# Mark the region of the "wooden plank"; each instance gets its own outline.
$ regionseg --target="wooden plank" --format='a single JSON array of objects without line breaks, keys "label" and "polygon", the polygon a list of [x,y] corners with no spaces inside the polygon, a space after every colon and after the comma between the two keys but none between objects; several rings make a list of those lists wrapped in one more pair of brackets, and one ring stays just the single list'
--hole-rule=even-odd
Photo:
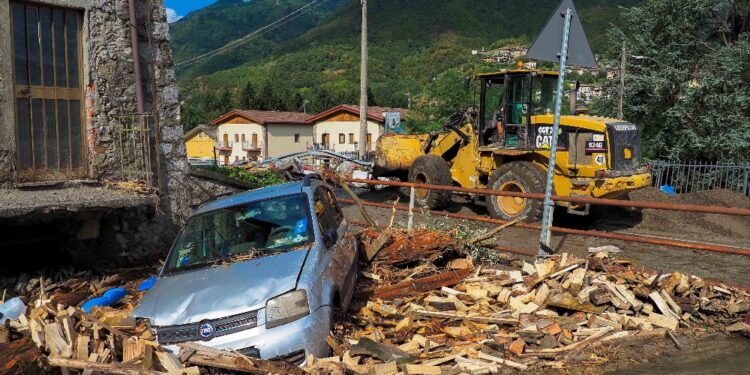
[{"label": "wooden plank", "polygon": [[550,349],[529,350],[525,353],[533,355],[548,354],[552,354],[559,353],[575,349],[579,347],[585,346],[598,339],[615,329],[612,327],[607,327],[600,330],[596,333],[583,340],[574,343],[563,347]]},{"label": "wooden plank", "polygon": [[68,358],[72,357],[72,346],[65,340],[63,331],[61,325],[57,322],[48,324],[44,328],[45,344],[49,351],[51,357]]},{"label": "wooden plank", "polygon": [[679,323],[678,319],[671,316],[664,315],[656,313],[653,313],[648,316],[648,320],[655,325],[672,330],[677,330]]},{"label": "wooden plank", "polygon": [[516,362],[505,359],[499,358],[485,353],[480,351],[478,354],[478,358],[491,361],[499,364],[518,369],[524,371],[528,369],[528,366],[521,363]]},{"label": "wooden plank", "polygon": [[76,341],[76,345],[75,358],[81,360],[86,360],[90,357],[89,346],[90,341],[90,337],[82,334],[77,337]]},{"label": "wooden plank", "polygon": [[500,318],[484,316],[474,316],[462,314],[422,310],[418,310],[413,313],[419,316],[447,319],[454,319],[467,320],[477,322],[494,324],[513,325],[518,325],[518,319],[508,318]]},{"label": "wooden plank", "polygon": [[405,374],[410,375],[441,375],[441,371],[440,367],[414,364],[404,364],[404,370]]},{"label": "wooden plank", "polygon": [[104,374],[123,375],[163,375],[164,373],[157,371],[145,370],[140,366],[117,364],[119,363],[101,363],[78,360],[79,359],[73,359],[50,357],[47,362],[52,366],[66,368],[72,368],[104,373]]},{"label": "wooden plank", "polygon": [[184,369],[178,358],[174,353],[170,352],[162,352],[156,351],[158,352],[154,352],[158,363],[162,368],[168,372],[178,371]]},{"label": "wooden plank", "polygon": [[183,348],[194,350],[194,353],[185,360],[193,365],[219,368],[236,371],[243,371],[255,374],[262,374],[275,373],[284,374],[305,375],[301,369],[286,362],[276,362],[263,360],[252,358],[233,352],[224,351],[207,347],[196,343],[187,343],[177,344],[180,349],[180,355],[181,357]]},{"label": "wooden plank", "polygon": [[668,304],[663,298],[660,292],[654,291],[649,294],[649,297],[654,303],[664,316],[672,317],[679,320],[681,318],[670,309]]},{"label": "wooden plank", "polygon": [[367,373],[369,375],[394,375],[399,372],[398,367],[395,361],[390,361],[392,362],[388,362],[370,367]]}]

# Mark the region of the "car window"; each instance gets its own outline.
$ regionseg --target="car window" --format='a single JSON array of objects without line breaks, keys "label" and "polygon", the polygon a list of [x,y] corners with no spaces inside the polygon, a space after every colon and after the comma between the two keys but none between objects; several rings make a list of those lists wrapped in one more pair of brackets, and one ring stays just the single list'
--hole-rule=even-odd
[{"label": "car window", "polygon": [[323,187],[319,188],[326,193],[325,195],[330,206],[332,210],[332,214],[337,226],[343,219],[343,214],[338,204],[334,194],[330,189]]},{"label": "car window", "polygon": [[321,233],[325,233],[332,228],[336,228],[338,226],[338,222],[336,218],[335,209],[336,207],[331,207],[328,196],[327,195],[323,188],[316,188],[314,195],[315,209],[320,227]]},{"label": "car window", "polygon": [[303,194],[293,195],[246,203],[209,212],[190,218],[179,235],[165,265],[167,272],[183,269],[205,266],[239,256],[245,258],[258,258],[297,248],[314,241],[312,230],[308,224],[309,212],[307,199]]}]

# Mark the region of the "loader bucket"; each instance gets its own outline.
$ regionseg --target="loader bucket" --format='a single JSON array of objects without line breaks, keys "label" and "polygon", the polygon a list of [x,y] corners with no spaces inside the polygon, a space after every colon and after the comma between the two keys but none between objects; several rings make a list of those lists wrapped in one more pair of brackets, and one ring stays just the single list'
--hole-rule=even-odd
[{"label": "loader bucket", "polygon": [[410,167],[414,160],[418,157],[424,155],[423,146],[428,137],[428,134],[410,135],[391,134],[382,136],[377,140],[373,174],[375,177],[386,176],[395,176],[407,174]]}]

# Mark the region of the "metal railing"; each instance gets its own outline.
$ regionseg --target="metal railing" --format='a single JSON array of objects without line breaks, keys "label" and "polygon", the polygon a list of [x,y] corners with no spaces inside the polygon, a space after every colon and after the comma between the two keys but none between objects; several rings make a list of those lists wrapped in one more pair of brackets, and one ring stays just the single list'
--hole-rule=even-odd
[{"label": "metal railing", "polygon": [[733,163],[692,161],[688,162],[670,161],[652,161],[653,169],[653,186],[658,188],[664,185],[673,187],[676,193],[688,193],[716,189],[723,189],[732,190],[750,197],[750,163]]},{"label": "metal railing", "polygon": [[260,142],[249,142],[245,141],[247,142],[242,142],[242,149],[245,150],[257,150],[261,149],[262,145]]},{"label": "metal railing", "polygon": [[[720,253],[750,256],[750,248],[745,248],[715,244],[679,240],[675,239],[659,238],[634,234],[626,234],[592,230],[586,230],[558,227],[551,227],[552,232],[635,242],[695,250],[700,250]],[[409,214],[408,227],[410,228],[413,221],[413,214],[422,210],[415,208],[415,190],[420,189],[437,190],[478,194],[493,196],[512,196],[540,200],[544,198],[544,194],[511,192],[486,189],[474,189],[440,185],[422,184],[403,182],[344,178],[341,180],[352,183],[361,183],[371,185],[386,185],[410,188],[410,198],[408,206],[362,201],[362,205],[405,211]],[[745,216],[750,216],[750,209],[696,205],[674,204],[658,202],[640,201],[631,201],[583,197],[573,197],[553,196],[552,201],[561,201],[652,209]],[[495,224],[506,224],[510,221],[475,215],[467,215],[442,211],[431,211],[433,214],[452,218],[476,221]],[[532,230],[539,230],[541,225],[525,223],[516,223],[516,227]],[[357,203],[352,200],[339,198],[340,202],[350,204]]]},{"label": "metal railing", "polygon": [[118,134],[116,144],[119,153],[120,169],[121,179],[125,181],[134,180],[140,180],[145,182],[150,187],[154,187],[153,157],[155,150],[152,150],[153,144],[152,140],[155,121],[154,115],[149,113],[142,113],[140,114],[131,114],[116,116],[112,119],[117,122],[116,127]]},{"label": "metal railing", "polygon": [[233,142],[231,141],[217,141],[217,149],[232,149],[233,146]]}]

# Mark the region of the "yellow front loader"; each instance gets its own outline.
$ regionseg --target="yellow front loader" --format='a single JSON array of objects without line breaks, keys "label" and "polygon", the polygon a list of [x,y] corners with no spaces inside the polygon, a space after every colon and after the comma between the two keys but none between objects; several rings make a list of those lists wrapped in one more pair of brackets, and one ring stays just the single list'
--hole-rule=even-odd
[{"label": "yellow front loader", "polygon": [[[398,175],[412,182],[518,192],[544,193],[553,121],[552,110],[558,72],[523,70],[511,70],[476,76],[480,84],[480,103],[478,112],[457,113],[447,120],[443,132],[426,135],[386,135],[377,140],[374,176]],[[627,192],[651,185],[651,172],[640,163],[640,137],[637,125],[621,120],[601,117],[565,115],[560,118],[553,191],[555,195],[612,198],[623,197]],[[473,196],[477,202],[485,204],[491,216],[508,220],[520,218],[530,222],[540,220],[542,211],[542,201],[512,197]],[[419,203],[434,209],[443,209],[451,203],[451,192],[419,189],[416,193]],[[575,214],[587,215],[589,206],[555,202]]]}]

